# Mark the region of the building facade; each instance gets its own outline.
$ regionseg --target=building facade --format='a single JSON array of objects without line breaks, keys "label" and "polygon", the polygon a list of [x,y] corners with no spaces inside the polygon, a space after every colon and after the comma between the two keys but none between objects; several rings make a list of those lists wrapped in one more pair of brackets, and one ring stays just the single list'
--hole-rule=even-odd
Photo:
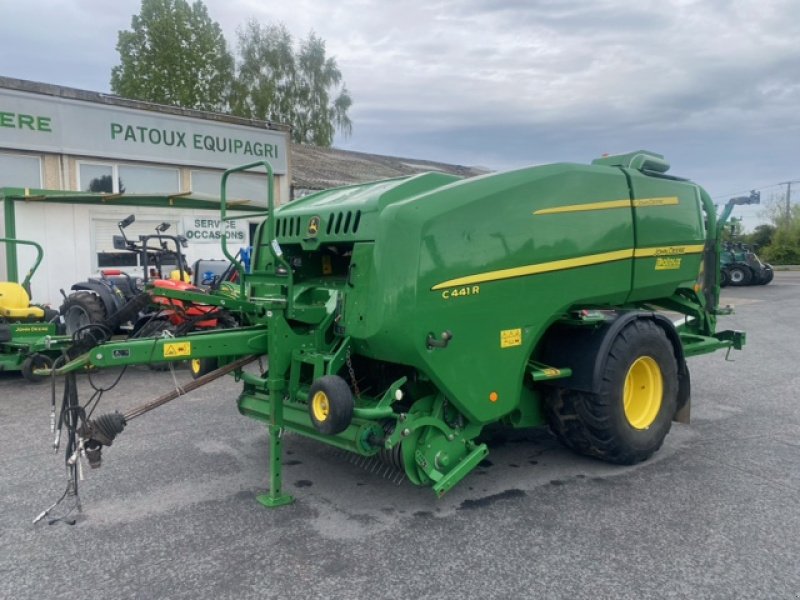
[{"label": "building facade", "polygon": [[[258,218],[248,219],[246,214],[265,209],[268,183],[264,168],[231,175],[226,192],[234,214],[244,218],[219,226],[220,178],[225,169],[264,160],[274,172],[274,200],[276,205],[290,197],[289,128],[281,125],[123,99],[110,95],[0,77],[0,195],[4,207],[0,217],[0,236],[34,240],[45,248],[44,260],[32,283],[32,296],[35,302],[61,304],[60,291],[108,266],[135,271],[138,267],[113,249],[112,240],[120,220],[133,213],[137,221],[125,231],[129,236],[152,233],[161,222],[170,224],[168,233],[184,235],[188,239],[187,260],[222,258],[218,236],[226,235],[232,248],[250,245],[250,237]],[[0,243],[0,279],[14,278],[28,269],[36,255],[25,247],[13,252]]]}]

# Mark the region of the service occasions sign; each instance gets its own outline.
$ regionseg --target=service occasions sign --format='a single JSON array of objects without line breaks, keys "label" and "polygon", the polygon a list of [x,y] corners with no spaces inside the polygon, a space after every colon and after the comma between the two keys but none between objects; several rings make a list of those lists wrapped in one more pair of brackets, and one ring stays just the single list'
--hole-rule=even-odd
[{"label": "service occasions sign", "polygon": [[223,231],[229,244],[234,248],[247,243],[248,223],[243,220],[229,221],[223,222],[218,218],[183,216],[183,234],[190,243],[212,243],[219,244]]}]

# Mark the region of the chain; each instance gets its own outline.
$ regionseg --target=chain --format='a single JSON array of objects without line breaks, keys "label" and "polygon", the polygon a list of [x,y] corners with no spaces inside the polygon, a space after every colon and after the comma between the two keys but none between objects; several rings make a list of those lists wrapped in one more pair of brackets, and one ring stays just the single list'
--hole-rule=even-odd
[{"label": "chain", "polygon": [[360,399],[360,392],[355,375],[351,357],[351,351],[349,345],[346,352],[346,363],[354,392],[357,399]]}]

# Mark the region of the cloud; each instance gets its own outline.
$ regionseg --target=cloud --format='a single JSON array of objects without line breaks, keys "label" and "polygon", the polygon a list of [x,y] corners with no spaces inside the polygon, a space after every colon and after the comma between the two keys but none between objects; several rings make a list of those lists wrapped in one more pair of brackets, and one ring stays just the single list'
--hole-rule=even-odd
[{"label": "cloud", "polygon": [[[602,151],[623,151],[643,147],[669,154],[676,166],[719,193],[800,176],[795,154],[800,124],[800,25],[794,0],[674,0],[631,2],[614,0],[408,0],[402,3],[373,0],[296,0],[290,3],[265,3],[260,0],[206,0],[211,17],[220,23],[232,48],[236,44],[236,28],[252,17],[264,23],[280,21],[300,40],[312,29],[326,41],[329,54],[335,55],[353,99],[354,136],[336,142],[346,148],[500,168],[554,160],[588,161]],[[0,50],[15,60],[6,62],[6,75],[107,91],[111,67],[119,61],[115,49],[117,30],[129,28],[131,15],[139,10],[139,1],[49,0],[10,4],[0,25]]]}]

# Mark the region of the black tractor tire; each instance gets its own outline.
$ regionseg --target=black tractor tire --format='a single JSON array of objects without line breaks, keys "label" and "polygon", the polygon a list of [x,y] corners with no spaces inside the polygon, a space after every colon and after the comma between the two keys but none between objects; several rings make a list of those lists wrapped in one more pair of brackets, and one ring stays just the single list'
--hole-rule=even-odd
[{"label": "black tractor tire", "polygon": [[731,265],[728,270],[730,281],[730,285],[735,286],[744,286],[751,285],[753,278],[753,273],[751,269],[744,265]]},{"label": "black tractor tire", "polygon": [[770,283],[774,278],[774,269],[770,266],[765,266],[758,284],[762,285],[766,285]]},{"label": "black tractor tire", "polygon": [[343,431],[351,424],[354,407],[354,398],[349,386],[343,378],[335,375],[322,376],[314,381],[309,391],[308,401],[310,418],[315,428],[321,433],[328,435],[333,435]]},{"label": "black tractor tire", "polygon": [[193,359],[189,361],[189,367],[193,379],[196,379],[218,368],[218,359],[213,357],[205,358]]},{"label": "black tractor tire", "polygon": [[35,353],[25,358],[22,363],[20,368],[22,376],[30,383],[39,384],[49,381],[50,377],[35,374],[33,370],[52,367],[53,362],[51,358],[43,354]]},{"label": "black tractor tire", "polygon": [[724,288],[728,286],[730,282],[730,277],[728,271],[726,267],[722,267],[720,270],[720,287]]},{"label": "black tractor tire", "polygon": [[100,298],[94,293],[87,291],[76,291],[65,299],[59,310],[64,320],[64,330],[66,334],[72,336],[79,330],[89,325],[100,324],[105,322],[107,315],[103,304]]},{"label": "black tractor tire", "polygon": [[672,345],[662,328],[648,319],[638,319],[629,323],[617,334],[608,352],[600,383],[596,393],[556,388],[545,398],[545,413],[552,431],[563,444],[576,452],[612,463],[630,465],[647,459],[660,448],[671,427],[672,418],[675,414],[679,384],[677,362]]}]

